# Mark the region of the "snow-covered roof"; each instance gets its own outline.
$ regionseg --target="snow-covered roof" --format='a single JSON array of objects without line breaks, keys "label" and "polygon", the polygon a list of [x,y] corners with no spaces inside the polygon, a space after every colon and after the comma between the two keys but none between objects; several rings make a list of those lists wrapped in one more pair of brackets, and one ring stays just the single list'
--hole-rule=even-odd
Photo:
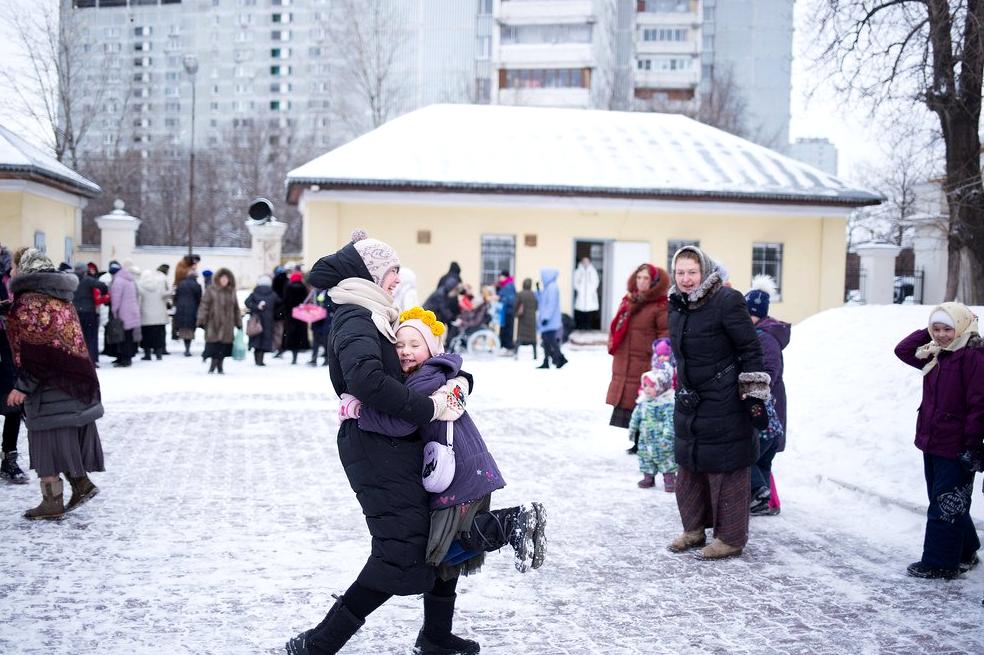
[{"label": "snow-covered roof", "polygon": [[852,186],[820,170],[733,135],[680,115],[653,113],[481,105],[433,105],[402,116],[288,173],[288,200],[294,204],[306,187],[451,192],[479,192],[736,201],[855,206],[880,203],[879,194]]},{"label": "snow-covered roof", "polygon": [[0,124],[0,177],[13,177],[27,179],[92,198],[100,194],[102,190],[98,185],[77,173],[40,149],[17,135]]}]

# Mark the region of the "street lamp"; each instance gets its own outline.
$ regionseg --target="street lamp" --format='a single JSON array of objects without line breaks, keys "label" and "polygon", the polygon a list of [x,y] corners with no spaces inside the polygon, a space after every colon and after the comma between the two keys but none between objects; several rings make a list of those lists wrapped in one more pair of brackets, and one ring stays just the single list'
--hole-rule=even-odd
[{"label": "street lamp", "polygon": [[195,135],[196,77],[198,69],[197,57],[193,55],[185,55],[183,59],[184,70],[190,76],[192,89],[191,114],[190,163],[189,180],[188,223],[188,254],[193,255],[194,202],[194,185]]}]

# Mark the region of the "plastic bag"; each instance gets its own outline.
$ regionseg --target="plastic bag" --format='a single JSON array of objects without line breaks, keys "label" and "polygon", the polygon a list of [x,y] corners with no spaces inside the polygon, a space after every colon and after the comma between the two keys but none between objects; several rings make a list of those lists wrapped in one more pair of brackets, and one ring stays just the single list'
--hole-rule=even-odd
[{"label": "plastic bag", "polygon": [[243,330],[241,329],[236,329],[234,337],[232,353],[233,359],[237,361],[241,361],[245,359],[247,350]]}]

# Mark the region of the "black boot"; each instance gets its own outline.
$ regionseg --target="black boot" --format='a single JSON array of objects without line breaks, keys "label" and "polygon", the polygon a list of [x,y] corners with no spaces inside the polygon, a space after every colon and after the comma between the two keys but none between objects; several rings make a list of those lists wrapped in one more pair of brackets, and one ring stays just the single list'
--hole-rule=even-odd
[{"label": "black boot", "polygon": [[144,356],[140,359],[144,361],[149,361],[152,359],[151,354],[151,349],[145,347],[144,352]]},{"label": "black boot", "polygon": [[359,629],[364,625],[364,621],[355,616],[340,600],[336,601],[326,616],[318,626],[311,630],[305,631],[288,641],[285,648],[287,655],[313,655],[313,653],[329,655],[335,655]]},{"label": "black boot", "polygon": [[549,359],[550,358],[546,357],[541,365],[536,368],[540,369],[548,369],[550,368],[549,363]]},{"label": "black boot", "polygon": [[639,433],[635,432],[632,436],[633,445],[626,450],[627,454],[633,455],[638,453],[638,449]]},{"label": "black boot", "polygon": [[210,367],[208,371],[209,375],[213,373],[217,370],[218,366],[218,359],[213,357],[212,359],[211,357]]},{"label": "black boot", "polygon": [[480,652],[480,647],[477,642],[459,637],[452,633],[453,617],[456,594],[449,596],[440,596],[429,593],[424,593],[424,626],[420,631],[414,647],[414,653],[418,655],[473,655]]},{"label": "black boot", "polygon": [[190,357],[191,355],[190,349],[191,345],[191,340],[187,339],[184,340],[185,349],[184,356],[186,357]]},{"label": "black boot", "polygon": [[254,350],[254,360],[256,366],[265,366],[264,361],[264,351],[258,350]]},{"label": "black boot", "polygon": [[155,355],[157,360],[160,361],[163,359],[164,352],[162,348],[159,348],[155,349]]},{"label": "black boot", "polygon": [[483,551],[488,552],[499,549],[506,545],[512,546],[515,552],[514,566],[521,572],[542,567],[546,552],[546,512],[541,503],[534,502],[527,505],[480,513],[475,518],[470,532],[461,537],[461,544],[466,551]]},{"label": "black boot", "polygon": [[18,455],[17,451],[11,451],[3,454],[3,458],[0,462],[0,478],[7,479],[10,483],[17,484],[27,484],[29,481],[27,476],[18,464]]},{"label": "black boot", "polygon": [[225,358],[221,357],[217,359],[217,370],[218,374],[220,374],[224,375],[223,363],[224,359]]},{"label": "black boot", "polygon": [[296,365],[297,363],[298,351],[292,351],[292,359],[291,363],[292,365]]}]

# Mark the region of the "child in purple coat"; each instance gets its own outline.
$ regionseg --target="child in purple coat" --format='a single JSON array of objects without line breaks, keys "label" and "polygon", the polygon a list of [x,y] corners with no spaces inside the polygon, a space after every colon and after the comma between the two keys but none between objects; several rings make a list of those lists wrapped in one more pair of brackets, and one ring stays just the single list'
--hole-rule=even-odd
[{"label": "child in purple coat", "polygon": [[923,395],[917,417],[915,445],[922,451],[929,502],[922,558],[908,567],[907,572],[912,577],[951,579],[975,566],[978,562],[977,552],[981,544],[969,513],[975,472],[981,470],[981,452],[984,435],[984,343],[979,335],[977,318],[966,306],[950,301],[937,307],[931,313],[928,327],[917,330],[901,341],[894,351],[900,360],[922,371]]},{"label": "child in purple coat", "polygon": [[[541,567],[546,553],[546,514],[542,504],[534,502],[520,506],[490,511],[490,493],[506,485],[472,418],[465,412],[453,425],[453,442],[455,470],[451,483],[443,492],[431,494],[431,525],[426,557],[429,564],[438,567],[438,576],[446,582],[478,571],[484,562],[485,553],[510,545],[515,551],[515,567],[521,572]],[[462,359],[458,354],[444,354],[442,341],[447,327],[438,320],[433,312],[414,307],[402,313],[396,333],[396,348],[406,380],[406,387],[419,393],[433,393],[459,375]],[[447,424],[438,420],[420,429],[417,425],[360,405],[355,397],[343,393],[339,411],[339,420],[358,419],[360,429],[398,438],[412,438],[418,434],[426,442],[437,441],[447,446]],[[416,645],[427,653],[428,636],[422,631]],[[456,652],[473,652],[467,649]]]}]

